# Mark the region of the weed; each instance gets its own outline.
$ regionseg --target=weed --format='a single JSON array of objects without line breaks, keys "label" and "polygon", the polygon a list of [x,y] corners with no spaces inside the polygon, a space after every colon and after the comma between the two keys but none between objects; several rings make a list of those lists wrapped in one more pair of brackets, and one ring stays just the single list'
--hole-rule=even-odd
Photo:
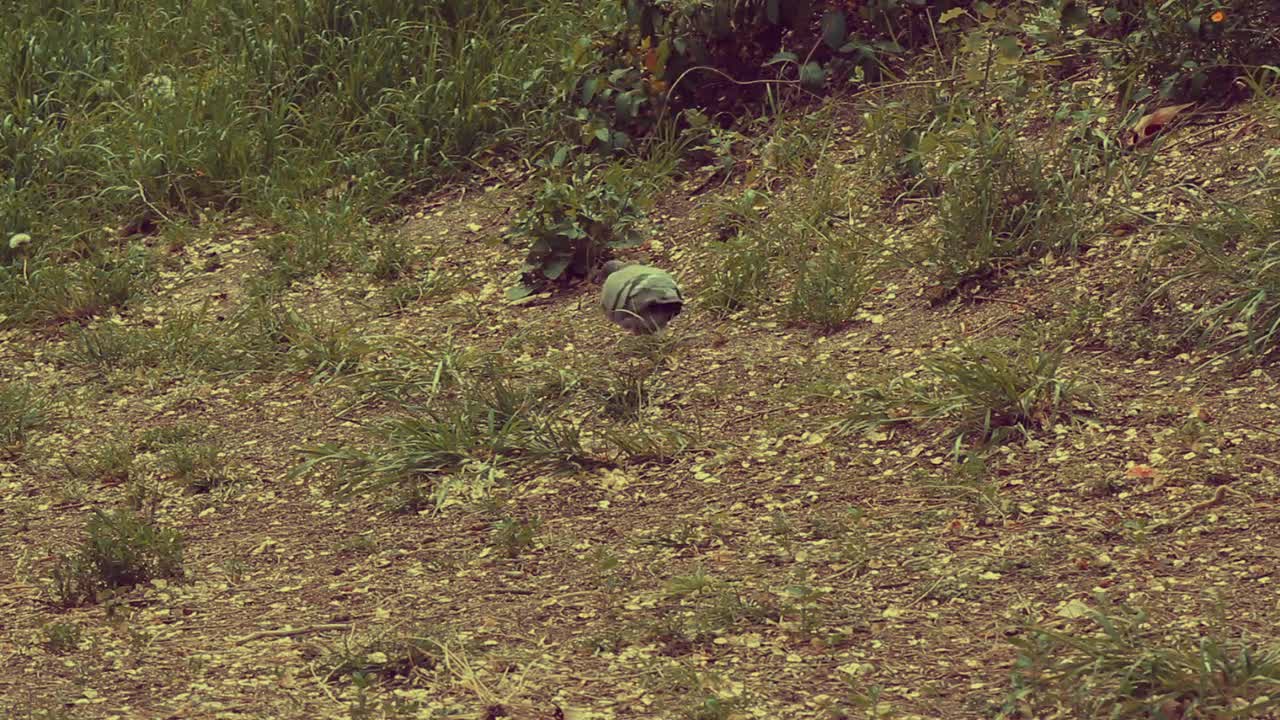
[{"label": "weed", "polygon": [[504,518],[495,524],[491,543],[504,557],[514,558],[531,549],[535,546],[535,538],[541,526],[541,518],[535,517],[527,520]]},{"label": "weed", "polygon": [[432,633],[382,631],[365,636],[344,638],[340,646],[332,648],[321,664],[328,669],[327,679],[343,676],[350,677],[359,684],[367,685],[375,680],[384,682],[405,681],[422,672],[437,669],[443,660],[442,652]]},{"label": "weed", "polygon": [[60,655],[69,653],[76,650],[81,641],[83,634],[80,626],[67,622],[55,622],[44,625],[43,630],[45,638],[44,645],[49,652]]},{"label": "weed", "polygon": [[0,387],[0,448],[10,447],[24,442],[32,431],[46,426],[51,420],[49,399],[31,385],[21,382],[1,382]]},{"label": "weed", "polygon": [[969,343],[954,350],[936,354],[925,362],[926,377],[922,380],[907,376],[898,376],[881,385],[855,390],[853,411],[834,425],[840,431],[868,430],[898,422],[947,419],[956,423],[957,447],[965,435],[974,435],[982,442],[1002,442],[1012,433],[1024,437],[1059,417],[1079,413],[1073,405],[1084,401],[1085,393],[1079,382],[1059,375],[1065,351],[1041,337],[1027,335],[1015,341],[992,341]]},{"label": "weed", "polygon": [[227,461],[221,448],[213,443],[203,442],[188,444],[175,444],[165,448],[159,453],[158,460],[159,469],[169,478],[178,482],[194,493],[205,493],[226,485],[234,481],[234,477],[227,466]]},{"label": "weed", "polygon": [[183,575],[182,562],[183,540],[176,530],[157,526],[132,512],[121,510],[108,513],[96,509],[86,525],[87,537],[76,554],[62,556],[54,568],[52,592],[57,600],[65,606],[73,606],[94,600],[101,588],[129,587],[157,578],[179,578]]},{"label": "weed", "polygon": [[[305,460],[294,472],[303,473],[320,464],[338,464],[346,469],[336,488],[344,494],[426,482],[438,506],[462,488],[474,498],[506,473],[500,467],[517,459],[526,467],[578,467],[599,464],[583,447],[581,428],[571,420],[562,400],[552,395],[557,384],[521,384],[521,374],[503,365],[487,363],[468,371],[448,372],[448,358],[441,358],[429,377],[416,373],[407,378],[413,390],[426,389],[429,395],[418,402],[405,403],[402,412],[378,424],[372,431],[381,443],[370,451],[328,444],[304,450]],[[396,395],[407,391],[402,381],[381,390]],[[421,492],[413,491],[410,496],[422,498]]]},{"label": "weed", "polygon": [[1155,622],[1142,611],[1119,607],[1087,608],[1083,610],[1096,629],[1089,633],[1038,626],[1012,641],[1019,650],[1003,718],[1040,717],[1063,713],[1077,717],[1210,718],[1222,716],[1268,718],[1277,707],[1276,688],[1280,686],[1280,650],[1212,637],[1174,639],[1166,636],[1167,624]]},{"label": "weed", "polygon": [[1081,180],[1054,174],[1026,148],[1021,147],[1010,132],[979,121],[975,129],[965,126],[970,144],[963,146],[958,160],[944,174],[949,184],[938,203],[940,231],[926,249],[928,262],[936,268],[937,281],[943,286],[935,302],[963,289],[980,286],[1047,253],[1072,254],[1078,250],[1083,240],[1086,215],[1080,212]]},{"label": "weed", "polygon": [[605,432],[604,438],[618,450],[627,461],[635,463],[670,463],[694,444],[694,437],[684,429],[646,423],[638,423],[619,428],[611,428]]},{"label": "weed", "polygon": [[1260,356],[1271,354],[1280,343],[1280,242],[1275,239],[1280,233],[1280,201],[1275,199],[1276,188],[1270,187],[1260,193],[1266,200],[1258,207],[1248,207],[1236,204],[1221,204],[1217,213],[1185,229],[1185,242],[1193,252],[1193,265],[1157,288],[1156,293],[1184,284],[1200,285],[1192,291],[1201,296],[1207,290],[1211,300],[1202,307],[1188,333],[1198,332],[1201,343],[1225,353],[1245,353]]},{"label": "weed", "polygon": [[517,216],[510,230],[511,239],[528,242],[529,249],[521,285],[513,288],[509,295],[513,300],[526,296],[549,281],[568,282],[586,277],[608,258],[613,250],[635,246],[641,241],[638,225],[643,216],[647,196],[639,180],[625,166],[611,165],[600,169],[578,165],[564,170],[554,170],[527,208]]},{"label": "weed", "polygon": [[876,271],[871,251],[862,237],[851,232],[824,232],[814,227],[814,235],[819,238],[819,248],[799,267],[783,313],[793,321],[812,323],[827,331],[835,330],[853,320],[875,281]]},{"label": "weed", "polygon": [[403,236],[395,232],[385,231],[377,234],[374,242],[361,263],[362,269],[376,279],[386,282],[394,281],[402,277],[413,261],[412,248]]},{"label": "weed", "polygon": [[119,484],[129,479],[134,460],[134,449],[129,442],[118,440],[113,440],[98,446],[83,460],[67,462],[67,469],[74,478],[86,481],[110,485]]}]

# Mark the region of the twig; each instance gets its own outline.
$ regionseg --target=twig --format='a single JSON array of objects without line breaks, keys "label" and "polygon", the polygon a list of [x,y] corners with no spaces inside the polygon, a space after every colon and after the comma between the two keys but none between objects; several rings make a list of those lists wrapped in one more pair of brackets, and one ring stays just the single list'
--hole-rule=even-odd
[{"label": "twig", "polygon": [[1153,532],[1165,529],[1174,525],[1182,524],[1193,516],[1204,511],[1221,504],[1225,497],[1227,486],[1222,484],[1215,491],[1212,497],[1207,500],[1194,504],[1181,513],[1169,520],[1155,523],[1151,528]]},{"label": "twig", "polygon": [[241,638],[233,644],[240,645],[264,638],[273,638],[292,637],[315,633],[351,629],[352,625],[348,623],[334,623],[330,624],[320,624],[294,629],[282,629],[257,631]]}]

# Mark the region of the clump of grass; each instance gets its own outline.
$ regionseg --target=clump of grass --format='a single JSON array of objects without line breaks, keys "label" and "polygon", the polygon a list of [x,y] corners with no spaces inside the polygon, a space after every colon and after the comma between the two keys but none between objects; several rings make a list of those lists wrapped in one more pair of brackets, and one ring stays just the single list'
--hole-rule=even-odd
[{"label": "clump of grass", "polygon": [[70,333],[71,341],[65,356],[70,361],[105,370],[125,368],[155,367],[174,372],[178,371],[207,370],[217,372],[231,372],[251,369],[253,358],[245,350],[243,337],[236,332],[226,333],[225,329],[207,320],[203,311],[175,313],[151,327],[129,326],[116,322],[100,322],[93,326],[73,328]]},{"label": "clump of grass", "polygon": [[157,578],[180,578],[183,574],[183,538],[177,530],[158,526],[135,513],[125,510],[106,512],[96,509],[86,524],[86,538],[77,552],[61,557],[53,570],[52,594],[63,606],[75,606],[96,600],[100,590],[133,586]]},{"label": "clump of grass", "polygon": [[835,330],[854,320],[876,279],[876,269],[870,244],[863,237],[848,230],[825,232],[815,228],[814,233],[820,245],[794,272],[794,281],[784,309],[784,314],[794,322],[810,323],[826,331]]},{"label": "clump of grass", "polygon": [[965,152],[946,172],[946,189],[938,202],[940,230],[926,248],[926,262],[932,266],[942,290],[939,298],[949,297],[957,291],[980,286],[1049,253],[1072,254],[1078,251],[1084,237],[1087,216],[1080,198],[1081,181],[1056,173],[1016,139],[1012,132],[980,121],[975,127],[963,126],[971,136]]},{"label": "clump of grass", "polygon": [[433,671],[443,664],[443,652],[436,634],[423,631],[382,631],[367,635],[344,638],[341,645],[333,648],[318,663],[328,670],[326,679],[345,677],[353,679],[358,685],[367,686],[376,681],[386,682],[407,681],[419,673]]},{"label": "clump of grass", "polygon": [[775,298],[783,298],[782,309],[787,319],[832,330],[852,320],[870,288],[876,271],[874,243],[852,227],[847,170],[830,160],[821,161],[812,176],[802,177],[783,193],[751,196],[749,210],[727,210],[733,219],[734,233],[715,249],[718,259],[701,300],[711,309],[724,313],[774,305]]},{"label": "clump of grass", "polygon": [[1226,354],[1272,355],[1280,344],[1280,238],[1280,200],[1276,199],[1280,187],[1271,186],[1258,193],[1265,200],[1256,206],[1222,203],[1217,213],[1184,229],[1183,243],[1192,251],[1193,263],[1157,289],[1152,295],[1180,286],[1194,288],[1193,293],[1211,298],[1201,308],[1187,331],[1187,335],[1197,335],[1202,344]]},{"label": "clump of grass", "polygon": [[24,443],[32,431],[47,425],[51,419],[49,399],[25,382],[0,382],[0,450]]},{"label": "clump of grass", "polygon": [[234,482],[234,476],[227,465],[227,461],[221,448],[214,443],[202,442],[191,444],[176,444],[166,448],[159,455],[159,469],[168,477],[180,483],[190,491],[196,493],[208,492]]},{"label": "clump of grass", "polygon": [[948,420],[954,424],[958,439],[969,434],[982,442],[1002,442],[1012,434],[1024,437],[1058,418],[1076,413],[1073,403],[1084,400],[1084,388],[1075,380],[1059,374],[1065,351],[1037,336],[1025,336],[1015,341],[974,342],[926,359],[923,378],[900,376],[882,385],[854,391],[855,409],[834,427],[842,431],[869,430],[897,422]]},{"label": "clump of grass", "polygon": [[67,462],[67,467],[72,476],[79,479],[105,484],[119,484],[129,479],[134,461],[134,449],[130,443],[118,439],[106,442],[98,446],[83,459]]},{"label": "clump of grass", "polygon": [[36,258],[26,264],[13,267],[0,267],[0,299],[6,319],[25,322],[34,320],[61,322],[84,319],[101,315],[111,309],[122,306],[149,286],[154,276],[154,264],[150,253],[145,247],[137,246],[124,251],[101,251],[79,260]]},{"label": "clump of grass", "polygon": [[[491,361],[465,370],[447,366],[443,357],[429,379],[414,372],[397,383],[385,380],[377,391],[384,396],[407,398],[402,410],[375,426],[372,432],[378,444],[369,449],[329,444],[304,450],[305,460],[294,472],[305,472],[319,465],[335,464],[344,469],[336,488],[341,492],[373,492],[424,484],[439,505],[457,490],[470,495],[505,472],[500,467],[517,461],[524,467],[555,468],[589,466],[600,463],[584,448],[580,427],[574,422],[558,390],[559,382],[540,383],[505,365]],[[470,478],[463,489],[452,481]],[[408,497],[421,497],[423,493],[415,490]]]},{"label": "clump of grass", "polygon": [[1155,718],[1265,718],[1274,716],[1280,684],[1280,648],[1262,646],[1242,640],[1232,641],[1208,636],[1197,639],[1167,637],[1168,624],[1156,622],[1143,612],[1123,608],[1083,609],[1094,627],[1091,633],[1075,628],[1034,627],[1013,641],[1020,651],[1012,676],[1012,688],[1001,717],[1020,718],[1057,716]]}]

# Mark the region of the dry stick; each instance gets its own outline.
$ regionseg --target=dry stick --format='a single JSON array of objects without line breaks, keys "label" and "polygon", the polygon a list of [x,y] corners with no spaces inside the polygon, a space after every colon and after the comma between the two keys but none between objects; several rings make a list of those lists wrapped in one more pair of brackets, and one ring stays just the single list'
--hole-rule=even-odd
[{"label": "dry stick", "polygon": [[1153,532],[1165,529],[1171,526],[1181,524],[1195,515],[1218,505],[1224,500],[1227,489],[1226,484],[1217,488],[1210,499],[1194,504],[1181,513],[1169,520],[1155,523],[1151,528]]},{"label": "dry stick", "polygon": [[257,631],[243,637],[236,641],[234,645],[242,645],[255,640],[266,638],[292,637],[321,632],[352,629],[352,623],[334,623],[332,624],[320,624],[294,629],[282,629]]}]

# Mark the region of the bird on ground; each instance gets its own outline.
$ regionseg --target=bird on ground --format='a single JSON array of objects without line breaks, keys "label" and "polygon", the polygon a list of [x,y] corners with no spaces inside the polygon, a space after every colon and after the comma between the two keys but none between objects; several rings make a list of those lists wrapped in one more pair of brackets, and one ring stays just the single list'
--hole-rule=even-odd
[{"label": "bird on ground", "polygon": [[652,334],[665,328],[671,320],[682,311],[684,300],[678,285],[670,274],[658,268],[640,264],[632,264],[617,260],[612,260],[604,264],[603,271],[605,275],[601,298],[602,306],[608,318],[633,334]]}]

